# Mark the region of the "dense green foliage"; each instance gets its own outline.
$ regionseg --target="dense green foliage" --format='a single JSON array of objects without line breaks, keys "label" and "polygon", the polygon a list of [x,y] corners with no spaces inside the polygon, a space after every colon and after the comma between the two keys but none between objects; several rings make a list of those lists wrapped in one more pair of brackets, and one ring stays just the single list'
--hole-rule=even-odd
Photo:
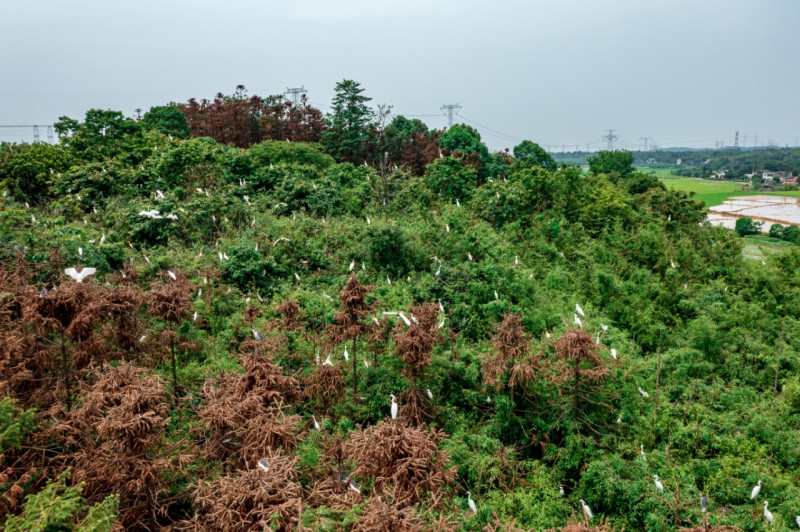
[{"label": "dense green foliage", "polygon": [[[703,206],[688,195],[659,185],[632,171],[633,156],[622,152],[598,153],[588,174],[556,164],[532,141],[519,145],[512,159],[492,155],[467,125],[448,129],[420,177],[401,166],[363,165],[363,144],[374,141],[399,158],[416,134],[430,134],[421,122],[396,119],[380,134],[356,82],[338,84],[332,128],[321,144],[269,140],[238,148],[158,129],[176,117],[158,112],[143,124],[109,111],[89,111],[84,122],[63,119],[61,146],[3,146],[0,152],[0,184],[11,193],[0,198],[0,373],[6,398],[0,404],[2,461],[10,472],[0,480],[0,491],[14,493],[17,505],[5,501],[7,529],[105,529],[119,508],[119,522],[137,529],[141,514],[160,526],[221,528],[227,507],[270,509],[256,529],[366,530],[387,515],[418,522],[402,530],[480,530],[499,521],[537,530],[563,528],[583,501],[614,530],[667,530],[701,525],[700,493],[708,494],[711,527],[763,528],[762,501],[767,499],[779,529],[790,528],[800,508],[800,309],[800,254],[794,246],[761,262],[747,260],[735,232],[703,224]],[[90,465],[108,457],[153,473],[114,484]],[[98,268],[80,286],[62,273],[77,264]],[[408,448],[424,454],[384,464],[382,456]],[[342,485],[338,472],[356,475],[361,495]],[[389,419],[391,393],[398,397],[402,427]],[[48,303],[73,294],[53,316]],[[750,490],[760,479],[764,485],[757,501],[750,501]],[[61,474],[69,466],[89,491]],[[408,492],[401,486],[411,478],[427,479]],[[420,477],[396,471],[425,464]],[[266,473],[255,464],[261,455],[271,463]],[[475,515],[467,509],[467,490],[478,507]],[[665,492],[657,491],[652,475],[659,475]],[[33,378],[14,379],[24,368]]]}]

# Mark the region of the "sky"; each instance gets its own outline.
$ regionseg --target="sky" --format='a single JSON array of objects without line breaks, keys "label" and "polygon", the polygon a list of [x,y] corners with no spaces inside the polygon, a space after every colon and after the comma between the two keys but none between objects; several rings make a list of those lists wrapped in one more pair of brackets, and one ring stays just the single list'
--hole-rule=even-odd
[{"label": "sky", "polygon": [[346,78],[359,82],[374,104],[389,104],[395,114],[419,118],[435,129],[448,126],[440,108],[445,104],[460,104],[455,121],[474,126],[491,149],[511,148],[527,138],[555,151],[607,147],[606,130],[614,129],[614,147],[637,150],[648,136],[659,146],[713,147],[733,144],[738,129],[740,146],[769,143],[796,146],[800,139],[800,0],[530,0],[526,1],[420,0],[255,1],[157,0],[0,0],[0,141],[32,141],[33,128],[11,128],[7,125],[53,124],[61,115],[81,119],[90,108],[114,109],[133,117],[136,109],[232,93],[242,83],[250,93],[265,96],[303,85],[312,104],[328,112],[336,83]]}]

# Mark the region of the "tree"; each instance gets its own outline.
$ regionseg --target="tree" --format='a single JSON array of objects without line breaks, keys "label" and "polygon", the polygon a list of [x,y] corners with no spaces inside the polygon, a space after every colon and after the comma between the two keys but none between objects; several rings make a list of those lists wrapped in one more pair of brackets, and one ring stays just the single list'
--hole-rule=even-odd
[{"label": "tree", "polygon": [[131,150],[131,142],[141,137],[142,126],[132,119],[126,117],[119,111],[91,109],[86,114],[83,124],[66,116],[61,116],[54,126],[63,144],[74,149],[77,155],[87,160],[95,160],[103,158],[116,156],[122,152]]},{"label": "tree", "polygon": [[481,177],[486,177],[486,166],[491,158],[487,146],[482,143],[480,135],[475,129],[470,126],[463,124],[456,124],[446,131],[439,140],[439,147],[454,155],[461,155],[461,159],[467,164],[473,167]]},{"label": "tree", "polygon": [[141,121],[142,126],[146,129],[154,129],[166,135],[170,135],[184,139],[189,138],[190,134],[190,129],[184,114],[176,105],[168,105],[153,107],[146,113]]},{"label": "tree", "polygon": [[477,172],[472,166],[457,158],[451,157],[437,159],[427,167],[428,171],[424,179],[428,188],[452,201],[458,200],[465,201],[471,198],[477,186]]},{"label": "tree", "polygon": [[333,343],[351,341],[353,378],[353,393],[356,397],[358,385],[357,339],[368,335],[372,328],[372,323],[366,319],[373,312],[373,308],[366,303],[366,296],[374,288],[360,283],[353,272],[338,296],[343,309],[335,313],[334,318],[336,323],[330,326],[328,333]]},{"label": "tree", "polygon": [[773,238],[782,239],[784,238],[784,234],[785,228],[781,224],[775,223],[770,228],[768,232],[768,236]]},{"label": "tree", "polygon": [[596,157],[587,157],[591,174],[609,174],[613,183],[620,179],[626,179],[632,176],[634,172],[633,164],[634,162],[634,154],[626,150],[615,150],[611,151],[600,151]]},{"label": "tree", "polygon": [[376,114],[367,104],[372,99],[363,95],[364,90],[359,83],[352,80],[343,80],[335,85],[335,95],[332,102],[333,112],[329,117],[330,129],[323,133],[323,143],[328,151],[336,160],[358,163],[365,159],[370,151],[369,147],[376,139]]},{"label": "tree", "polygon": [[750,218],[743,217],[737,219],[735,225],[735,231],[741,236],[752,234],[756,234],[760,233],[764,222],[755,221]]},{"label": "tree", "polygon": [[534,166],[538,166],[554,172],[557,168],[557,162],[539,145],[529,140],[524,140],[513,149],[515,167],[528,168]]}]

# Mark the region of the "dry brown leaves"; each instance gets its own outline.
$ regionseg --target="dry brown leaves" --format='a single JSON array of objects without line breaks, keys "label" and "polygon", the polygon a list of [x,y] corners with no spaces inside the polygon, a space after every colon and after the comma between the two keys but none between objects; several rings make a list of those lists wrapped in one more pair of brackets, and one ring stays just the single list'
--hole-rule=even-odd
[{"label": "dry brown leaves", "polygon": [[508,371],[509,367],[513,362],[512,375],[509,381],[509,386],[514,387],[530,381],[536,376],[537,363],[535,359],[526,357],[528,350],[528,341],[520,317],[514,313],[505,314],[503,322],[498,328],[496,333],[492,339],[492,343],[497,353],[495,357],[488,356],[483,359],[482,366],[484,380],[487,385],[499,390],[502,385],[499,379]]},{"label": "dry brown leaves", "polygon": [[[591,526],[584,521],[579,520],[574,515],[568,518],[566,526],[560,529],[549,529],[544,532],[611,532],[614,530],[606,517],[596,518],[594,526]],[[619,532],[623,532],[624,528],[619,530]]]},{"label": "dry brown leaves", "polygon": [[457,467],[451,465],[448,452],[438,449],[437,443],[447,435],[442,431],[426,430],[415,427],[406,427],[396,421],[382,421],[372,427],[354,432],[351,438],[345,446],[346,454],[354,459],[358,465],[354,475],[373,479],[373,489],[376,494],[391,496],[396,506],[403,508],[428,497],[426,507],[438,507],[444,496],[442,489],[452,483],[456,476]]},{"label": "dry brown leaves", "polygon": [[165,283],[155,281],[151,283],[147,295],[148,313],[174,325],[187,318],[191,303],[191,296],[195,288],[180,271],[175,270],[176,280],[172,280],[165,272]]},{"label": "dry brown leaves", "polygon": [[410,311],[413,318],[410,326],[406,327],[399,322],[394,330],[393,335],[397,351],[404,363],[406,375],[413,380],[420,379],[431,362],[431,356],[434,346],[441,341],[442,337],[437,327],[438,305],[434,304],[424,304],[411,307]]},{"label": "dry brown leaves", "polygon": [[553,342],[555,350],[555,362],[553,379],[558,382],[565,382],[573,380],[575,371],[580,372],[580,380],[592,383],[600,381],[610,374],[607,362],[599,356],[603,346],[596,343],[592,337],[581,329],[567,327],[566,332]]}]

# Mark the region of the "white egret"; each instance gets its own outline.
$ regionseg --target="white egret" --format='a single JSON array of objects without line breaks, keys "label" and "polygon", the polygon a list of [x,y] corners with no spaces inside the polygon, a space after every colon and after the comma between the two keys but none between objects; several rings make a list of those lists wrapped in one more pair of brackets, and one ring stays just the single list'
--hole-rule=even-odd
[{"label": "white egret", "polygon": [[619,414],[617,419],[616,422],[618,424],[622,423],[622,414]]},{"label": "white egret", "polygon": [[193,321],[196,321],[198,316],[198,312],[196,310],[193,315]]},{"label": "white egret", "polygon": [[154,210],[146,211],[143,210],[138,213],[138,215],[148,217],[152,219],[161,219],[160,213],[158,210]]},{"label": "white egret", "polygon": [[146,339],[146,335],[144,335],[140,337],[139,341],[140,343],[144,343],[145,339]]},{"label": "white egret", "polygon": [[576,311],[580,316],[585,317],[584,311],[583,310],[580,306],[580,305],[576,303],[575,306]]},{"label": "white egret", "polygon": [[591,520],[593,517],[591,510],[584,500],[580,499],[579,501],[582,507],[582,509],[587,518],[587,519]]},{"label": "white egret", "polygon": [[257,465],[259,468],[266,472],[268,472],[268,463],[266,459],[262,458],[258,461]]},{"label": "white egret", "polygon": [[468,259],[471,263],[473,260],[473,255],[472,257],[471,252],[468,251],[467,256],[468,254]]},{"label": "white egret", "polygon": [[565,492],[563,486],[560,486],[559,489],[559,495],[563,497],[564,495],[565,497]]},{"label": "white egret", "polygon": [[490,396],[487,396],[486,401],[487,404],[491,404],[492,402],[492,400]]},{"label": "white egret", "polygon": [[95,273],[96,273],[96,268],[88,267],[84,268],[79,272],[74,268],[69,268],[65,269],[65,274],[69,276],[74,280],[80,283],[87,277]]},{"label": "white egret", "polygon": [[365,358],[364,357],[363,361],[365,368],[368,369],[370,368],[370,365],[367,359]]},{"label": "white egret", "polygon": [[104,233],[103,233],[100,240],[99,245],[103,245],[103,244],[105,241],[106,237]]},{"label": "white egret", "polygon": [[673,270],[674,269],[676,268],[674,261],[671,258],[670,263],[671,266]]},{"label": "white egret", "polygon": [[473,514],[477,514],[477,509],[474,501],[472,500],[470,491],[468,491],[468,499],[467,503],[469,508],[473,513]]},{"label": "white egret", "polygon": [[165,197],[165,196],[162,191],[158,190],[156,190],[156,198],[159,199],[164,199]]},{"label": "white egret", "polygon": [[320,431],[320,425],[316,419],[315,415],[312,415],[313,422],[315,430]]},{"label": "white egret", "polygon": [[367,225],[370,226],[371,226],[371,221],[369,217],[367,215],[366,219]]},{"label": "white egret", "polygon": [[608,329],[608,325],[604,324],[601,324],[601,328],[603,331],[607,331]]},{"label": "white egret", "polygon": [[36,219],[34,215],[31,215],[31,219],[32,223],[36,223]]},{"label": "white egret", "polygon": [[148,257],[146,256],[148,255],[143,255],[143,257],[145,261],[148,265],[150,265],[150,261]]},{"label": "white egret", "polygon": [[387,282],[391,287],[391,283],[392,284],[390,279],[388,275],[386,277]]},{"label": "white egret", "polygon": [[649,396],[649,393],[644,390],[640,387],[638,387],[638,390],[641,395],[646,398],[650,397]]},{"label": "white egret", "polygon": [[433,399],[433,395],[430,389],[428,388],[426,391],[429,399],[431,400]]},{"label": "white egret", "polygon": [[170,278],[174,281],[178,280],[177,279],[176,275],[173,271],[169,270],[167,272]]},{"label": "white egret", "polygon": [[654,483],[659,492],[663,494],[664,490],[664,486],[663,485],[660,481],[658,475],[654,475]]},{"label": "white egret", "polygon": [[702,513],[706,513],[708,501],[706,495],[703,493],[701,496],[700,504]]},{"label": "white egret", "polygon": [[457,206],[459,207],[461,206],[460,203],[459,199],[457,197],[456,202]]},{"label": "white egret", "polygon": [[546,338],[549,339],[551,338],[551,333],[550,335],[549,331],[545,331],[546,335]]},{"label": "white egret", "polygon": [[218,256],[220,261],[224,261],[222,252],[218,252]]},{"label": "white egret", "polygon": [[80,247],[78,247],[78,252],[79,256],[82,256],[83,252],[82,248]]},{"label": "white egret", "polygon": [[442,303],[440,299],[438,301],[440,311],[443,313],[445,312],[445,310]]},{"label": "white egret", "polygon": [[495,300],[499,300],[499,296],[497,291],[495,290],[494,289],[494,294]]},{"label": "white egret", "polygon": [[245,301],[246,305],[249,305],[251,301],[251,298],[249,297],[247,297]]},{"label": "white egret", "polygon": [[518,256],[515,255],[515,258],[514,265],[517,266],[519,265],[519,261]]},{"label": "white egret", "polygon": [[612,348],[610,351],[613,359],[616,360],[617,358],[617,353],[616,349]]},{"label": "white egret", "polygon": [[174,214],[171,213],[166,216],[167,219],[173,220],[177,220],[178,218],[178,216]]},{"label": "white egret", "polygon": [[331,358],[331,356],[329,353],[322,365],[325,366],[329,366],[333,367],[333,365],[330,358]]},{"label": "white egret", "polygon": [[575,315],[574,313],[574,324],[575,324],[580,328],[582,328],[582,322],[576,313]]},{"label": "white egret", "polygon": [[771,524],[774,522],[774,517],[772,513],[768,509],[768,501],[765,500],[763,504],[764,506],[764,510],[763,514],[767,521]]},{"label": "white egret", "polygon": [[262,336],[259,332],[252,328],[251,329],[251,330],[255,339],[260,343],[263,343],[264,341],[263,337]]},{"label": "white egret", "polygon": [[642,460],[647,461],[646,455],[643,448],[643,444],[640,444],[640,456],[644,459]]},{"label": "white egret", "polygon": [[437,327],[438,329],[442,329],[445,324],[445,318],[442,318],[442,319],[438,325]]},{"label": "white egret", "polygon": [[450,229],[449,224],[446,224],[446,232],[449,233],[450,231]]},{"label": "white egret", "polygon": [[800,526],[800,515],[796,515],[796,522],[798,526],[799,528]]},{"label": "white egret", "polygon": [[391,415],[392,419],[396,419],[397,417],[398,409],[398,405],[396,402],[394,394],[390,394],[391,404],[390,411],[391,409]]},{"label": "white egret", "polygon": [[223,256],[224,260],[229,261],[230,259],[227,255],[227,254],[223,252]]},{"label": "white egret", "polygon": [[410,327],[411,323],[409,319],[408,319],[402,311],[401,310],[398,314],[408,327],[409,325]]},{"label": "white egret", "polygon": [[355,261],[353,260],[351,260],[351,262],[349,266],[349,272],[352,272],[354,270],[355,266]]},{"label": "white egret", "polygon": [[599,340],[600,333],[598,331],[597,333],[595,343],[599,345],[600,341]]},{"label": "white egret", "polygon": [[349,354],[347,348],[347,347],[345,344],[344,351],[344,357],[346,361],[349,361]]},{"label": "white egret", "polygon": [[751,499],[752,500],[756,498],[759,494],[761,490],[762,482],[763,481],[759,480],[756,486],[752,488],[750,500]]},{"label": "white egret", "polygon": [[299,280],[300,282],[300,277],[297,272],[294,272],[294,276],[298,282]]}]

